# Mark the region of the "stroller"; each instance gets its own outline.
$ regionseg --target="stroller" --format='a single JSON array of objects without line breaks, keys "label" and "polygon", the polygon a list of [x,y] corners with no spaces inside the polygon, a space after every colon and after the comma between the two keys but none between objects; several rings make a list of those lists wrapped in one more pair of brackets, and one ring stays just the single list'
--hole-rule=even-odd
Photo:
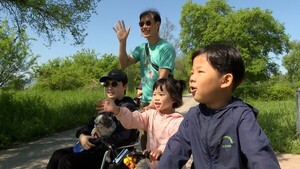
[{"label": "stroller", "polygon": [[[123,163],[123,159],[127,157],[130,155],[136,157],[137,157],[138,161],[135,161],[137,164],[140,159],[145,158],[147,157],[147,153],[146,155],[144,155],[140,152],[137,151],[136,148],[140,143],[139,140],[139,132],[137,129],[136,136],[137,139],[133,142],[127,145],[119,147],[116,147],[109,144],[102,140],[99,141],[109,149],[105,151],[102,161],[100,169],[128,169],[128,167]],[[93,142],[93,140],[90,141]]]}]

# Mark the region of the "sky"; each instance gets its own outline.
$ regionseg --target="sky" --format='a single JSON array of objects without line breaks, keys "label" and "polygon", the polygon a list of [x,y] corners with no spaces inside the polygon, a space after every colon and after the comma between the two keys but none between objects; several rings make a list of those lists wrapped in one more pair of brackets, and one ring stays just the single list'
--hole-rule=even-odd
[{"label": "sky", "polygon": [[[45,39],[37,36],[31,31],[29,31],[28,35],[35,38],[38,40],[32,42],[32,50],[34,54],[40,55],[38,62],[39,64],[44,63],[55,58],[60,57],[70,56],[85,48],[94,49],[99,55],[108,54],[118,55],[118,40],[115,33],[112,28],[120,20],[124,20],[127,28],[130,25],[131,29],[127,42],[127,52],[132,51],[136,45],[147,41],[141,35],[139,26],[138,25],[140,13],[147,9],[156,9],[161,13],[162,22],[164,22],[166,18],[175,25],[176,29],[173,33],[177,38],[180,31],[180,27],[179,23],[182,6],[188,0],[102,0],[98,5],[97,10],[97,14],[91,16],[90,21],[87,25],[87,32],[88,34],[83,45],[76,46],[72,46],[73,40],[70,35],[66,41],[53,42],[49,48],[43,44]],[[248,8],[259,7],[263,10],[268,9],[272,11],[275,19],[284,24],[286,33],[290,35],[291,40],[300,40],[300,23],[299,19],[300,9],[299,10],[300,0],[291,0],[287,1],[279,0],[228,0],[227,3],[235,10],[243,8]],[[201,5],[205,5],[206,0],[193,0],[193,2]],[[281,65],[281,58],[276,62]]]}]

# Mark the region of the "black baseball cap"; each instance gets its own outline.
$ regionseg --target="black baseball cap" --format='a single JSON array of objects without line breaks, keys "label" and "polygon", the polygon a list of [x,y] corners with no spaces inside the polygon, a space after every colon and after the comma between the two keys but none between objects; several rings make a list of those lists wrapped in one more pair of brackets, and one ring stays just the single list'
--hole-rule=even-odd
[{"label": "black baseball cap", "polygon": [[127,75],[121,70],[113,70],[109,72],[107,76],[102,76],[99,80],[100,82],[104,82],[108,80],[112,80],[121,81],[124,83],[122,84],[127,84],[128,80]]}]

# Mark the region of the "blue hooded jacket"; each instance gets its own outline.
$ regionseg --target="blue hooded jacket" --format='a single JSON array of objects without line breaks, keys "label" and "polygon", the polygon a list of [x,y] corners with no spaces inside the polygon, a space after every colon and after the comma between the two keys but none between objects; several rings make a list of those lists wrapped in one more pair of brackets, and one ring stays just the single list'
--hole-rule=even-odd
[{"label": "blue hooded jacket", "polygon": [[172,169],[181,168],[189,159],[192,154],[193,156],[193,161],[192,168],[201,169],[280,169],[276,156],[270,145],[268,138],[259,125],[256,120],[255,109],[237,98],[232,98],[231,102],[224,107],[218,110],[212,110],[201,104],[191,108],[186,115],[179,128],[179,129],[169,140],[158,165],[158,169]]}]

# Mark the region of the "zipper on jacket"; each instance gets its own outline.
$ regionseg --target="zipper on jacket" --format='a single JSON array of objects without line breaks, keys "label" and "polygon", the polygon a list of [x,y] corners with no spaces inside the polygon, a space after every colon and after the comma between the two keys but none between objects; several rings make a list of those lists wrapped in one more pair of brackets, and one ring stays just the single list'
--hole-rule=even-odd
[{"label": "zipper on jacket", "polygon": [[212,169],[213,169],[212,162],[212,156],[209,149],[208,136],[208,132],[210,127],[211,121],[213,114],[209,109],[210,114],[209,118],[208,125],[206,133],[206,149],[208,154],[209,160],[209,168]]}]

